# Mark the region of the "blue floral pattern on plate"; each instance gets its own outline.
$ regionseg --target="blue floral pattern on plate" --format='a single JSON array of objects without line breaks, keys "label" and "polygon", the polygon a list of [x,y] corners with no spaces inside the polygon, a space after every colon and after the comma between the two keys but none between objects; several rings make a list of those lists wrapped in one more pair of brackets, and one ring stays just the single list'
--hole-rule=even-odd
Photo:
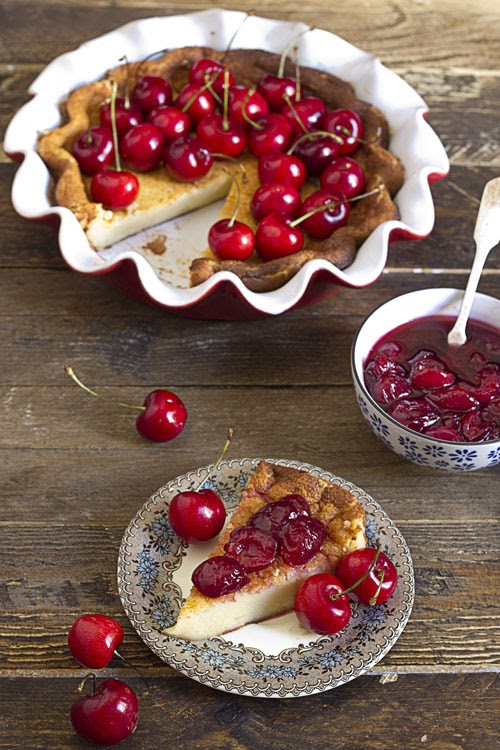
[{"label": "blue floral pattern on plate", "polygon": [[205,641],[191,642],[165,635],[162,631],[173,624],[190,586],[181,577],[193,551],[175,535],[168,521],[168,502],[178,491],[196,488],[205,477],[204,485],[214,488],[221,496],[229,511],[238,503],[241,491],[260,458],[223,460],[217,470],[209,466],[174,479],[155,493],[144,505],[129,525],[122,540],[118,562],[118,585],[124,608],[133,625],[148,646],[163,660],[187,676],[211,687],[229,692],[260,697],[299,697],[333,688],[355,678],[373,668],[394,644],[402,632],[409,618],[414,598],[414,578],[410,553],[400,532],[378,504],[372,498],[349,482],[317,467],[284,459],[265,459],[272,462],[301,469],[344,487],[354,493],[365,509],[367,516],[367,538],[370,545],[380,544],[396,565],[399,577],[397,591],[387,603],[372,607],[354,604],[350,624],[336,636],[318,636],[301,630],[300,639],[292,647],[278,629],[273,640],[253,644],[238,642],[244,629]]}]

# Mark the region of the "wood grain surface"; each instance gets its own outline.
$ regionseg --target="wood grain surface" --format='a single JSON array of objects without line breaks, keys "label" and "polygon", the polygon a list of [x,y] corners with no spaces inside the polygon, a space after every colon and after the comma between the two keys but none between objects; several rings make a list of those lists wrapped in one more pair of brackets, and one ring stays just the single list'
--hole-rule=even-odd
[{"label": "wood grain surface", "polygon": [[[385,274],[367,291],[343,290],[325,302],[270,319],[247,323],[185,320],[123,297],[100,279],[79,276],[66,269],[52,228],[20,219],[10,204],[10,190],[17,168],[0,149],[0,466],[0,750],[88,747],[72,730],[67,713],[85,671],[71,658],[66,643],[68,629],[79,614],[96,610],[116,617],[126,630],[122,653],[148,679],[149,691],[133,668],[115,659],[102,674],[127,680],[140,694],[140,726],[123,747],[192,750],[294,749],[367,750],[493,750],[498,747],[500,641],[499,468],[456,476],[415,466],[388,451],[365,426],[353,393],[349,362],[350,343],[364,318],[381,303],[405,291],[432,286],[464,287],[473,254],[472,229],[484,182],[500,173],[500,4],[485,0],[406,0],[349,2],[260,2],[258,15],[301,21],[333,31],[375,55],[414,86],[429,104],[429,121],[444,142],[452,166],[448,178],[431,186],[436,206],[435,230],[425,240],[392,244]],[[116,556],[125,527],[147,498],[167,480],[212,461],[230,423],[234,427],[233,456],[266,455],[307,461],[349,479],[375,497],[399,527],[411,549],[417,591],[412,615],[401,638],[372,672],[337,689],[316,696],[278,701],[229,695],[195,683],[161,662],[139,639],[122,610],[116,583]],[[202,10],[207,4],[132,0],[52,0],[0,2],[0,133],[27,98],[30,83],[53,57],[137,18]],[[186,431],[171,444],[157,445],[139,439],[130,413],[85,396],[64,374],[64,362],[108,398],[140,404],[148,390],[163,385],[177,391],[189,409]],[[500,293],[499,249],[490,253],[479,290],[498,297]],[[245,6],[229,1],[224,8],[247,10]]]}]

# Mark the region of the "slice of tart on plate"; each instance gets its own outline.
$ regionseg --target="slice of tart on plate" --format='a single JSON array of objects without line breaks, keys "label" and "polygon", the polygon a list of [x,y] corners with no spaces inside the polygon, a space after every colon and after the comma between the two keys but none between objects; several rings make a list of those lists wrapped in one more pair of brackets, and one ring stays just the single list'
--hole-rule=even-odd
[{"label": "slice of tart on plate", "polygon": [[279,530],[276,525],[271,533],[276,532],[282,541],[277,544],[278,552],[270,564],[259,570],[247,572],[246,581],[239,589],[217,596],[207,596],[194,586],[182,607],[175,625],[162,631],[167,635],[194,641],[202,640],[227,633],[247,624],[259,622],[292,610],[295,594],[303,580],[317,573],[334,571],[340,559],[353,550],[366,546],[366,519],[363,507],[351,492],[333,483],[302,470],[261,461],[249,479],[239,501],[208,559],[227,557],[227,546],[234,531],[246,527],[264,528],[261,519],[270,517],[268,511],[292,497],[306,508],[299,512],[316,531],[321,530],[318,546],[310,546],[310,554],[306,551],[302,558],[304,562],[291,561],[289,551],[284,541],[286,532],[297,519],[297,515],[291,514]]}]

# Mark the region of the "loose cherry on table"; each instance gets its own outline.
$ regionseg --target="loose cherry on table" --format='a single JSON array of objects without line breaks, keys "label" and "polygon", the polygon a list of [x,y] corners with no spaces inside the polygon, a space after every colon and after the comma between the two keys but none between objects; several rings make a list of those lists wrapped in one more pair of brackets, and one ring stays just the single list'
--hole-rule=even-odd
[{"label": "loose cherry on table", "polygon": [[[225,507],[219,495],[213,490],[209,488],[203,488],[204,479],[196,490],[186,490],[176,494],[172,499],[169,506],[169,520],[173,530],[183,541],[190,543],[201,543],[213,538],[220,532],[224,524],[226,517]],[[229,429],[226,441],[222,451],[214,466],[215,470],[228,449],[232,437],[233,431]]]},{"label": "loose cherry on table", "polygon": [[109,167],[113,164],[115,157],[112,129],[102,125],[92,127],[83,132],[74,143],[72,152],[75,157],[82,172],[87,175],[93,175],[104,168]]},{"label": "loose cherry on table", "polygon": [[72,704],[70,712],[71,722],[76,732],[85,739],[99,745],[112,745],[117,744],[132,734],[137,727],[139,716],[138,698],[132,688],[122,681],[113,678],[104,680],[97,688],[95,676],[91,675],[93,682],[92,694],[83,696],[78,699]]},{"label": "loose cherry on table", "polygon": [[169,390],[161,389],[156,389],[147,395],[142,406],[137,406],[121,402],[112,401],[103,397],[84,384],[76,375],[71,366],[65,365],[64,370],[78,386],[94,397],[115,405],[140,411],[136,421],[136,428],[140,435],[153,442],[167,442],[175,438],[183,430],[187,420],[187,411],[185,405],[178,396]]},{"label": "loose cherry on table", "polygon": [[79,617],[73,624],[68,634],[68,647],[74,658],[81,664],[91,669],[99,669],[105,667],[109,664],[123,640],[124,633],[121,624],[113,618],[102,614],[86,614]]}]

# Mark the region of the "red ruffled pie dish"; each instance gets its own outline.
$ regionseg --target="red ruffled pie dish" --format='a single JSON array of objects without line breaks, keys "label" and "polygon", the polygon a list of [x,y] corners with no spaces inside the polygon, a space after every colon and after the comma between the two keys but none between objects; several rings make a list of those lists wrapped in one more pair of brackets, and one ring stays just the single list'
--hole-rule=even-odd
[{"label": "red ruffled pie dish", "polygon": [[[87,43],[53,61],[29,88],[33,98],[18,112],[7,129],[4,145],[7,154],[21,163],[13,184],[12,201],[19,214],[30,220],[53,220],[58,226],[59,248],[65,261],[73,270],[86,275],[101,275],[115,287],[133,297],[181,315],[203,319],[248,319],[273,315],[326,298],[342,286],[362,288],[375,282],[385,267],[389,242],[426,237],[434,224],[434,208],[429,184],[447,174],[449,166],[444,147],[425,120],[427,106],[411,87],[374,58],[328,32],[298,24],[276,21],[224,10],[214,9],[194,14],[139,20]],[[60,105],[75,88],[99,79],[124,56],[130,61],[139,61],[161,50],[196,45],[225,51],[237,30],[237,49],[260,49],[280,55],[290,40],[307,30],[297,40],[299,63],[334,75],[350,84],[359,98],[376,106],[387,119],[390,135],[389,149],[404,167],[404,182],[393,199],[399,215],[378,225],[357,249],[353,262],[342,270],[324,257],[308,260],[289,280],[270,291],[253,291],[238,275],[223,267],[195,286],[189,286],[179,269],[186,266],[186,259],[198,257],[207,246],[208,228],[219,218],[220,202],[201,208],[160,225],[167,252],[159,252],[149,229],[96,252],[72,211],[53,202],[52,176],[36,150],[40,133],[61,125]]]}]

